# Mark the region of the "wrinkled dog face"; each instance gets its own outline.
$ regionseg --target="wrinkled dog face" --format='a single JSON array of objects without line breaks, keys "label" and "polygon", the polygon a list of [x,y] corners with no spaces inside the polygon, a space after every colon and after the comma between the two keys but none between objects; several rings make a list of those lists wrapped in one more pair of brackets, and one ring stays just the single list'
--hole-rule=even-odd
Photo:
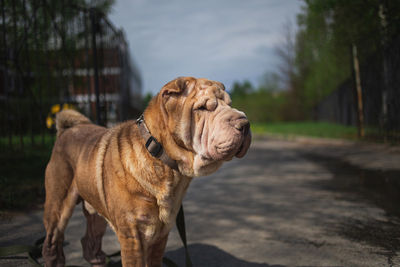
[{"label": "wrinkled dog face", "polygon": [[[174,138],[177,143],[194,153],[193,170],[195,176],[207,175],[218,169],[224,161],[231,160],[234,156],[239,157],[243,157],[246,153],[250,145],[251,139],[251,135],[249,121],[244,113],[231,107],[231,100],[222,83],[205,79],[197,79],[190,77],[182,77],[168,83],[163,89],[163,94],[168,96],[165,106],[168,114],[175,114],[169,117],[168,123],[175,129]],[[172,112],[180,109],[181,112]]]}]

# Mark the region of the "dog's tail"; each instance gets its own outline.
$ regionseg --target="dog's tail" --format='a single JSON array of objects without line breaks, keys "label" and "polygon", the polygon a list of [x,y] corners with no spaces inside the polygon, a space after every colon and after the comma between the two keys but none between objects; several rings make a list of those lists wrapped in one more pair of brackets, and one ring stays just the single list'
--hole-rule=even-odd
[{"label": "dog's tail", "polygon": [[86,117],[80,113],[76,111],[71,109],[66,109],[68,110],[63,110],[56,115],[56,122],[57,136],[60,136],[64,130],[75,126],[79,124],[84,124],[91,123],[91,121]]}]

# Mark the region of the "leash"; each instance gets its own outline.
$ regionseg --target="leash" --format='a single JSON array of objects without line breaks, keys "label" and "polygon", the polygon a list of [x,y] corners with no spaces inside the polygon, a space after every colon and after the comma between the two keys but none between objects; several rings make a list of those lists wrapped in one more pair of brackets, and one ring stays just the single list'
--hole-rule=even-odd
[{"label": "leash", "polygon": [[42,249],[42,245],[44,241],[45,237],[43,237],[35,241],[34,245],[17,245],[4,247],[0,247],[0,259],[4,257],[16,255],[16,254],[27,253],[27,257],[28,261],[34,266],[41,267],[43,266],[38,262],[38,257],[39,259],[42,255],[41,253]]},{"label": "leash", "polygon": [[[37,261],[42,257],[42,245],[44,241],[45,237],[43,237],[35,241],[34,245],[17,245],[4,247],[0,247],[0,259],[6,257],[12,256],[23,253],[27,253],[26,259],[35,267],[42,267],[44,266]],[[180,209],[177,215],[176,221],[176,225],[182,242],[184,246],[185,254],[185,259],[186,267],[193,267],[188,250],[187,244],[183,206],[181,205]],[[115,265],[111,262],[111,258],[118,256],[120,256],[120,251],[115,252],[106,256],[106,260],[107,266],[112,266]],[[169,267],[179,267],[176,263],[167,257],[163,257],[163,263]],[[73,266],[69,265],[68,267],[80,267],[78,266]]]},{"label": "leash", "polygon": [[186,235],[185,224],[184,213],[183,209],[183,205],[181,205],[181,206],[176,219],[176,225],[182,242],[184,246],[185,253],[186,267],[191,267],[193,266],[192,263],[189,253],[187,245]]}]

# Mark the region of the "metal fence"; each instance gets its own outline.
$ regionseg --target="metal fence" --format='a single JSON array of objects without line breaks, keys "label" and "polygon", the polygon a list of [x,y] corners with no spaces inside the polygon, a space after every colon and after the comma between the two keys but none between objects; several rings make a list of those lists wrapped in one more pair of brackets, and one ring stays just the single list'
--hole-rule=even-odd
[{"label": "metal fence", "polygon": [[[393,40],[383,49],[382,54],[378,54],[374,55],[364,62],[360,62],[360,75],[362,94],[362,114],[364,118],[365,137],[380,141],[396,143],[400,143],[400,36]],[[356,85],[353,79],[348,79],[336,90],[329,95],[317,105],[314,111],[314,117],[321,121],[326,121],[354,126],[359,125],[359,116],[357,98],[355,90]]]},{"label": "metal fence", "polygon": [[67,104],[80,110],[98,124],[107,125],[136,116],[140,112],[141,92],[140,74],[130,59],[127,42],[122,31],[115,28],[100,9],[80,6],[72,3],[80,1],[22,0],[0,0],[0,138],[0,147],[5,148],[22,148],[26,145],[34,145],[43,144],[49,131],[46,127],[46,120],[51,119],[53,113]]}]

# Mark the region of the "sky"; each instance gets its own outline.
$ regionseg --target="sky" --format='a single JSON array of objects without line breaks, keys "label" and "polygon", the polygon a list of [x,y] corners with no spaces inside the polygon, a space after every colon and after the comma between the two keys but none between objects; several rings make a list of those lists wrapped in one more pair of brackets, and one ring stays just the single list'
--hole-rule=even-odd
[{"label": "sky", "polygon": [[122,28],[128,41],[131,54],[135,63],[138,67],[142,77],[144,94],[150,92],[154,95],[169,81],[177,77],[184,76],[202,77],[223,82],[229,91],[234,81],[250,80],[254,85],[258,84],[265,73],[276,70],[278,59],[275,53],[275,48],[284,41],[284,26],[289,21],[294,24],[303,4],[301,0],[203,0],[199,1],[185,0],[116,0],[109,18],[118,28]]}]

